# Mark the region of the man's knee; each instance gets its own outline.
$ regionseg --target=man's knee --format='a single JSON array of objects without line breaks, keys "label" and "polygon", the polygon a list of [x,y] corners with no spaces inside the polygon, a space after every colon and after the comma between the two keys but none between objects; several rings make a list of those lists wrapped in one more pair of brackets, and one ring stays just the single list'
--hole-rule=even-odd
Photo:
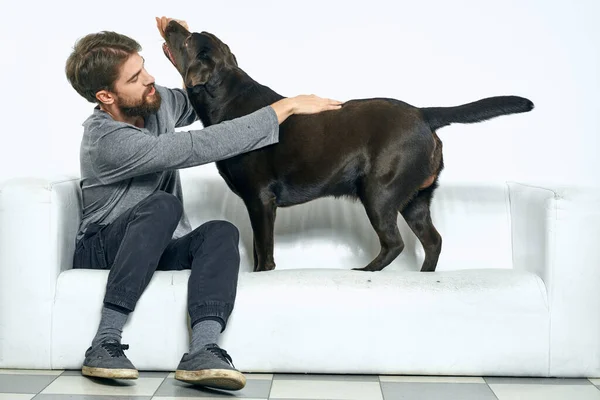
[{"label": "man's knee", "polygon": [[146,211],[150,212],[159,219],[167,223],[171,222],[176,224],[180,220],[183,213],[183,203],[175,196],[163,191],[158,191],[151,195],[140,204],[140,207]]},{"label": "man's knee", "polygon": [[222,237],[233,238],[236,243],[239,242],[239,230],[235,225],[230,222],[222,220],[214,220],[208,222],[204,224],[206,229],[207,235],[216,235]]},{"label": "man's knee", "polygon": [[227,247],[232,246],[237,247],[239,243],[239,231],[236,226],[229,222],[218,220],[214,220],[204,223],[193,231],[191,235],[190,251],[194,254],[204,246],[208,246],[208,248],[222,247],[223,244]]}]

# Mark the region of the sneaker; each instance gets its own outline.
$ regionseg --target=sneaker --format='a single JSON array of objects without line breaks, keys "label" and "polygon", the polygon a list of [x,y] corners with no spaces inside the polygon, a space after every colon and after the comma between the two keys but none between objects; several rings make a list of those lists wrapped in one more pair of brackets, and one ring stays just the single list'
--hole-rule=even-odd
[{"label": "sneaker", "polygon": [[125,355],[123,350],[127,350],[130,346],[121,344],[116,340],[107,340],[99,344],[94,345],[87,349],[82,369],[82,374],[86,376],[94,377],[118,379],[137,379],[139,376],[139,372]]},{"label": "sneaker", "polygon": [[215,344],[208,344],[199,351],[193,354],[185,353],[175,373],[175,379],[185,382],[214,388],[232,390],[239,390],[245,387],[246,379],[234,366],[231,358],[226,351]]}]

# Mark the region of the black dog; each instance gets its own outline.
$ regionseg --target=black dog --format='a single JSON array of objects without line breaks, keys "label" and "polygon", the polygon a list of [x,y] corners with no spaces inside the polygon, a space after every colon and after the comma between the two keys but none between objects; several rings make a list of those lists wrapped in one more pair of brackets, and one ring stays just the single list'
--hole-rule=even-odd
[{"label": "black dog", "polygon": [[[434,271],[441,251],[441,237],[433,225],[430,216],[430,202],[443,166],[442,143],[434,130],[453,123],[473,123],[504,115],[533,110],[533,102],[515,95],[489,98],[456,107],[418,108],[394,99],[368,99],[347,101],[341,109],[310,115],[293,115],[280,126],[279,143],[216,163],[218,170],[232,191],[245,201],[254,235],[254,271],[274,270],[274,225],[276,208],[301,204],[324,196],[359,198],[380,241],[381,249],[376,258],[361,270],[378,271],[390,264],[403,250],[404,244],[397,226],[397,213],[401,213],[424,247],[425,257],[421,271]],[[167,42],[163,46],[165,54],[178,70],[184,79],[190,100],[204,127],[248,114],[284,98],[271,89],[254,81],[238,66],[237,61],[227,45],[209,32],[191,33],[175,21],[171,21],[165,30]]]}]

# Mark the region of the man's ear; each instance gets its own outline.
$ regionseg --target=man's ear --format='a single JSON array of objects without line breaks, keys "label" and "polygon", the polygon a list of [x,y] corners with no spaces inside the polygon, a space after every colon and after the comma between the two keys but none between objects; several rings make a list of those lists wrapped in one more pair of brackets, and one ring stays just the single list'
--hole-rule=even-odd
[{"label": "man's ear", "polygon": [[95,96],[97,100],[104,104],[110,104],[114,103],[115,100],[113,94],[106,90],[101,90],[97,92]]},{"label": "man's ear", "polygon": [[214,70],[214,63],[211,61],[201,62],[195,61],[191,63],[186,72],[185,81],[185,85],[190,88],[199,85],[203,85],[207,83],[211,76]]}]

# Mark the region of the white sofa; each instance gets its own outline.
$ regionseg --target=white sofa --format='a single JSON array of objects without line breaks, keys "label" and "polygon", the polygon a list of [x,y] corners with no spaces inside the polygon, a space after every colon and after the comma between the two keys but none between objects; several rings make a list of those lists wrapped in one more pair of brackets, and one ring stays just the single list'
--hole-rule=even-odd
[{"label": "white sofa", "polygon": [[[418,273],[423,257],[422,247],[399,216],[399,222],[406,247],[400,258],[378,274],[350,270],[366,264],[379,251],[379,244],[361,205],[344,200],[324,199],[278,211],[276,226],[276,271],[251,273],[252,237],[246,210],[216,174],[200,174],[193,169],[182,172],[186,210],[194,227],[209,219],[227,219],[240,228],[242,261],[236,305],[221,343],[242,371],[275,372],[448,375],[600,377],[600,201],[596,190],[565,188],[541,188],[515,183],[478,186],[442,185],[434,198],[432,212],[434,222],[444,239],[442,252],[436,273]],[[80,368],[85,350],[96,330],[108,271],[72,270],[71,260],[80,214],[80,195],[77,177],[60,179],[48,178],[16,179],[3,183],[0,189],[0,368]],[[125,328],[122,341],[131,345],[128,355],[140,370],[174,370],[188,344],[186,301],[188,271],[158,272],[154,276]]]}]

